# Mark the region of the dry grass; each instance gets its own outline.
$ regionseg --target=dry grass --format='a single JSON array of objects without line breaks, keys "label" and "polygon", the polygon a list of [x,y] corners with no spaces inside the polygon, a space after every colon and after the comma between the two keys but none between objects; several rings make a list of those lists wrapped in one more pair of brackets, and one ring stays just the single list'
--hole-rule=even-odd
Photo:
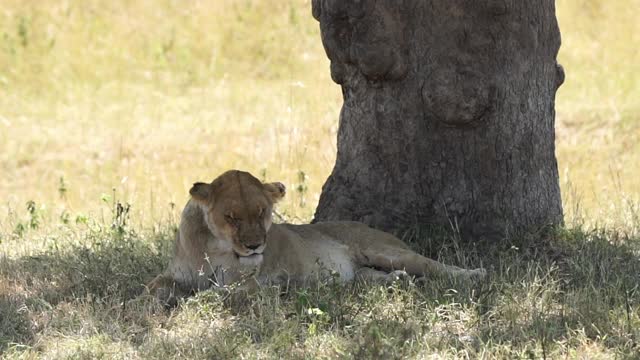
[{"label": "dry grass", "polygon": [[[46,206],[54,213],[64,208],[73,212],[96,211],[102,193],[111,193],[112,186],[125,199],[147,218],[163,213],[171,201],[182,207],[189,184],[197,180],[208,180],[227,168],[241,168],[286,182],[291,189],[301,182],[299,172],[304,172],[308,206],[300,208],[300,194],[290,197],[287,206],[291,215],[309,219],[319,190],[335,158],[336,119],[340,104],[339,88],[330,81],[327,62],[314,24],[309,16],[308,4],[298,1],[271,6],[261,2],[243,2],[241,6],[231,1],[217,3],[169,1],[158,7],[155,1],[113,2],[108,7],[102,2],[50,2],[43,6],[17,1],[3,5],[2,22],[6,34],[0,54],[0,76],[3,95],[0,99],[0,164],[4,175],[0,181],[3,214],[8,206],[21,212],[29,199]],[[58,189],[62,177],[68,190],[61,202]]]},{"label": "dry grass", "polygon": [[631,10],[640,7],[640,0],[618,1],[574,1],[558,0],[557,9],[563,40],[559,61],[566,68],[567,80],[559,90],[556,102],[557,116],[557,152],[565,209],[569,221],[585,222],[590,225],[624,227],[635,226],[636,232],[640,211],[640,131],[640,25]]},{"label": "dry grass", "polygon": [[[96,1],[36,2],[9,0],[3,4],[0,49],[0,154],[2,214],[11,209],[22,213],[29,199],[55,213],[63,208],[74,213],[96,211],[101,195],[114,189],[148,219],[164,212],[168,203],[183,204],[188,184],[198,179],[208,179],[230,167],[243,168],[289,184],[291,189],[300,183],[300,171],[305,174],[307,208],[299,207],[300,197],[290,197],[285,207],[293,217],[310,218],[322,184],[334,162],[336,125],[341,99],[339,87],[330,81],[327,60],[321,46],[316,22],[309,17],[309,3],[299,0],[271,4],[254,1],[241,2],[168,1],[159,6],[151,0],[103,2]],[[564,43],[559,56],[567,71],[567,80],[558,93],[558,156],[568,216],[606,224],[628,212],[628,200],[637,203],[640,183],[636,164],[640,163],[639,79],[638,26],[631,9],[640,6],[639,0],[605,2],[583,1],[558,1],[558,12]],[[62,203],[58,192],[62,178],[68,190]]]},{"label": "dry grass", "polygon": [[[518,239],[502,248],[488,248],[481,258],[475,248],[451,249],[451,238],[436,238],[419,251],[453,262],[485,263],[493,272],[491,281],[473,288],[459,284],[431,283],[425,287],[401,283],[391,289],[325,286],[280,296],[269,289],[250,300],[249,311],[238,314],[235,304],[222,304],[216,294],[204,294],[168,314],[137,294],[141,285],[160,269],[168,257],[171,233],[191,182],[210,179],[227,168],[244,168],[269,179],[284,181],[292,191],[280,209],[293,222],[311,218],[322,184],[333,166],[338,113],[341,105],[340,88],[331,81],[316,22],[311,18],[308,0],[275,1],[62,1],[4,0],[0,12],[0,272],[0,352],[9,357],[96,358],[233,357],[257,358],[286,357],[446,357],[457,358],[570,357],[633,357],[638,348],[640,299],[638,253],[640,225],[640,26],[633,10],[640,8],[640,0],[586,1],[557,0],[563,44],[559,57],[568,77],[557,97],[557,151],[568,224],[585,230],[559,231],[553,238],[553,248],[540,250]],[[116,214],[113,209],[118,202],[133,204],[129,214]]]}]

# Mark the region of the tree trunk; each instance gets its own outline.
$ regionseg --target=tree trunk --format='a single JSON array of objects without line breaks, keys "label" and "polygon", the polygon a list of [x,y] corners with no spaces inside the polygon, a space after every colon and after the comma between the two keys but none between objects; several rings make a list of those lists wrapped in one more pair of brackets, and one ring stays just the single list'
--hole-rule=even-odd
[{"label": "tree trunk", "polygon": [[314,221],[339,220],[358,220],[388,232],[419,225],[455,225],[466,238],[512,236],[544,226],[562,223],[563,218],[554,143],[555,93],[564,80],[563,68],[555,61],[561,40],[553,0],[526,1],[516,0],[313,0],[313,15],[319,21],[323,44],[331,63],[331,76],[342,88],[344,102],[340,116],[337,159],[334,169],[323,188]]}]

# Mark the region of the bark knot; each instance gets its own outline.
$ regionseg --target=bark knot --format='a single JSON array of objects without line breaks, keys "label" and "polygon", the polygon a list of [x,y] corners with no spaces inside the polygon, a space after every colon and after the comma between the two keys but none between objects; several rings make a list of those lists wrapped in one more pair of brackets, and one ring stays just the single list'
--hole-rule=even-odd
[{"label": "bark knot", "polygon": [[469,68],[456,69],[443,67],[428,77],[421,91],[424,109],[426,115],[446,125],[456,127],[464,127],[476,125],[491,111],[497,89],[484,74]]},{"label": "bark knot", "polygon": [[312,14],[320,23],[323,44],[328,57],[331,62],[331,74],[334,81],[339,84],[347,83],[352,74],[359,73],[369,80],[374,81],[392,81],[402,79],[408,71],[406,56],[405,22],[402,16],[402,1],[389,2],[370,0],[312,0]]},{"label": "bark knot", "polygon": [[556,86],[556,90],[564,83],[565,79],[565,74],[564,69],[562,65],[558,63],[556,63]]}]

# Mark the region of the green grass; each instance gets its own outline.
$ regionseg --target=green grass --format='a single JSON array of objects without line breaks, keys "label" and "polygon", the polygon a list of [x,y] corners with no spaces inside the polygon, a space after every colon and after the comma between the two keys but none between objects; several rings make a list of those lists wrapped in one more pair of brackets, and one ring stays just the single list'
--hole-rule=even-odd
[{"label": "green grass", "polygon": [[323,183],[335,162],[337,119],[342,101],[339,87],[330,81],[328,63],[307,0],[275,1],[77,1],[5,0],[0,11],[0,324],[0,358],[428,358],[638,358],[640,319],[640,106],[640,24],[633,9],[640,8],[639,0],[586,1],[557,0],[557,10],[564,41],[558,57],[568,76],[557,97],[557,150],[567,227],[543,238],[509,239],[501,244],[459,244],[454,235],[415,231],[405,237],[420,253],[460,266],[486,266],[491,276],[476,286],[439,281],[397,283],[393,286],[320,284],[316,287],[283,292],[269,288],[242,302],[206,291],[168,312],[142,294],[142,286],[165,267],[179,215],[192,182],[209,180],[228,168],[244,168],[263,178],[286,183],[290,192],[278,209],[288,221],[305,222],[311,218]]}]

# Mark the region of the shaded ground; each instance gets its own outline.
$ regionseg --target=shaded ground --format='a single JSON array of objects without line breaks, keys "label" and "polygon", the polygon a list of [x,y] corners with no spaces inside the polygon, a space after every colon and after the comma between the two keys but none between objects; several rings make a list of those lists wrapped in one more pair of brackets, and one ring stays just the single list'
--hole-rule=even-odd
[{"label": "shaded ground", "polygon": [[225,301],[222,294],[205,292],[168,312],[141,293],[142,285],[162,269],[170,248],[171,230],[147,238],[129,231],[120,234],[110,230],[85,234],[81,245],[69,245],[34,255],[0,260],[0,347],[6,357],[90,358],[101,357],[166,358],[234,358],[242,355],[252,358],[282,357],[287,358],[395,358],[435,354],[454,357],[548,357],[588,355],[634,357],[637,353],[640,334],[640,239],[603,231],[560,230],[542,241],[523,240],[498,245],[478,244],[459,249],[454,238],[440,235],[417,250],[459,265],[483,265],[491,274],[486,281],[474,285],[433,280],[417,283],[406,281],[387,287],[378,285],[325,283],[312,288],[282,292],[271,287],[241,302]]}]

